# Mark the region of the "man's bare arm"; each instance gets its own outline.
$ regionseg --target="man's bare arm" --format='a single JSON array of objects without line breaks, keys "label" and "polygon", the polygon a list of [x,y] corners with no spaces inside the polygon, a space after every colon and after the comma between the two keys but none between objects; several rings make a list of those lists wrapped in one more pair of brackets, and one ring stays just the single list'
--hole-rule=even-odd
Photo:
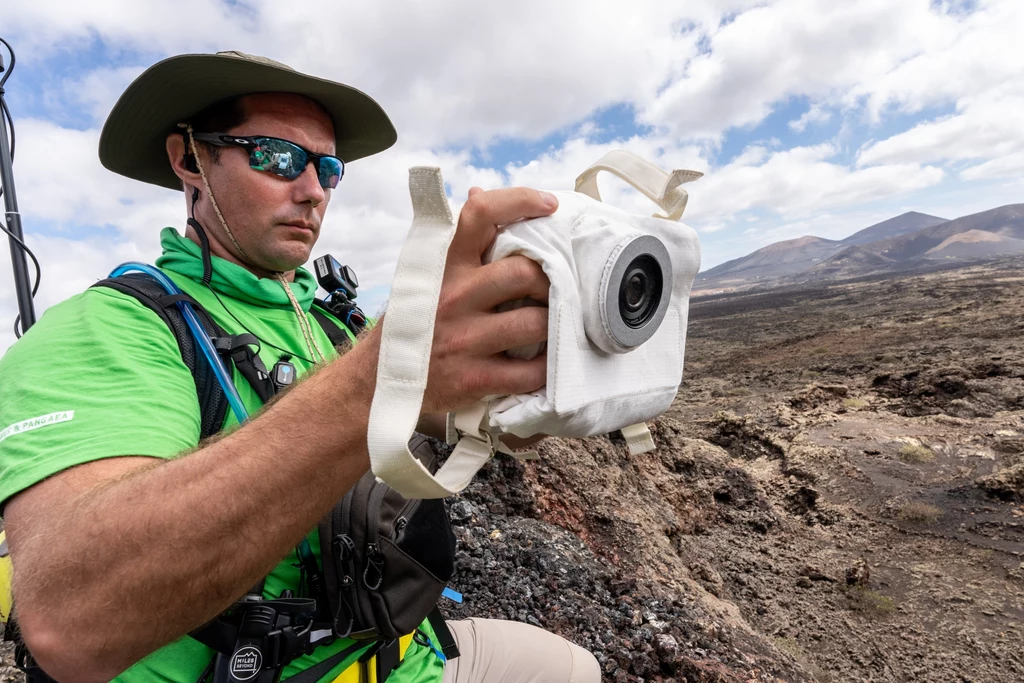
[{"label": "man's bare arm", "polygon": [[[374,376],[357,365],[375,365],[371,339],[298,386],[254,420],[231,435],[183,457],[167,461],[137,458],[108,459],[70,469],[14,498],[7,507],[5,520],[15,569],[15,592],[19,621],[29,647],[46,671],[59,680],[108,680],[150,652],[211,619],[268,573],[368,468],[365,433]],[[349,396],[343,401],[334,387],[344,385]]]},{"label": "man's bare arm", "polygon": [[[155,461],[132,458],[83,465],[57,475],[10,500],[4,515],[15,573],[15,598],[23,636],[37,660],[57,680],[106,681],[154,650],[211,619],[270,571],[367,469],[366,429],[375,380],[379,333],[371,332],[351,351],[293,389],[249,423],[227,437],[173,461]],[[544,385],[545,360],[518,361],[504,358],[502,350],[546,340],[546,309],[530,307],[494,314],[493,309],[500,301],[536,295],[548,285],[538,265],[520,256],[484,266],[481,260],[498,227],[521,216],[544,216],[555,208],[534,191],[519,189],[473,194],[463,210],[456,238],[452,245],[438,309],[424,412],[447,412],[490,394],[528,393]]]}]

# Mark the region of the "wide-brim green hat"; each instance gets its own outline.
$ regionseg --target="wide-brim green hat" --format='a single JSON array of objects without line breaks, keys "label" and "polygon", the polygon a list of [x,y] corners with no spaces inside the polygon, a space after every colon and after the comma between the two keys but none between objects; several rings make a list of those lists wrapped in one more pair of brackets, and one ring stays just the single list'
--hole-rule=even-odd
[{"label": "wide-brim green hat", "polygon": [[304,74],[276,61],[239,52],[221,52],[216,54],[193,54],[171,57],[150,67],[130,84],[110,112],[100,136],[99,155],[102,164],[110,170],[134,179],[181,191],[181,182],[172,170],[166,154],[165,142],[168,134],[177,130],[177,124],[184,122],[207,107],[223,99],[261,92],[282,92],[303,95],[319,103],[333,119],[337,156],[347,163],[382,151],[395,144],[397,133],[389,118],[377,102],[363,92],[346,85]]}]

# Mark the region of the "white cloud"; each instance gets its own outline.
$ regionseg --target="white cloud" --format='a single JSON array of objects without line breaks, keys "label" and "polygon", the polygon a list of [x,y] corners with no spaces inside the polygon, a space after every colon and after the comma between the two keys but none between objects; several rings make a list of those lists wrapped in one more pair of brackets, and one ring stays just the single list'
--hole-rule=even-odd
[{"label": "white cloud", "polygon": [[1024,150],[968,167],[960,172],[960,177],[965,180],[973,180],[1012,177],[1019,179],[1024,175]]},{"label": "white cloud", "polygon": [[960,160],[1000,158],[1024,151],[1024,127],[1020,123],[1024,109],[1024,96],[1007,96],[997,91],[980,97],[966,98],[958,103],[958,113],[916,125],[909,130],[864,147],[858,155],[858,165],[899,162],[931,162],[943,160]]},{"label": "white cloud", "polygon": [[1024,4],[1016,0],[978,0],[976,12],[950,14],[924,25],[910,24],[905,29],[922,48],[918,53],[870,79],[862,79],[849,93],[849,99],[866,97],[871,115],[877,120],[890,105],[902,111],[913,112],[990,91],[1010,88],[1020,94],[1024,93],[1024,52],[1020,48],[1021,28],[1024,24]]},{"label": "white cloud", "polygon": [[[71,2],[67,0],[4,0],[4,37],[15,43],[20,64],[50,65],[106,60],[76,77],[54,76],[56,87],[45,96],[56,111],[79,110],[88,129],[71,131],[46,120],[18,119],[18,191],[30,244],[38,246],[45,268],[40,308],[83,288],[126,257],[153,261],[160,226],[184,224],[182,195],[136,183],[104,171],[96,158],[97,130],[129,79],[162,55],[233,48],[269,56],[303,70],[359,86],[381,102],[400,128],[400,142],[392,151],[352,165],[329,210],[318,253],[329,251],[358,270],[365,293],[387,287],[411,216],[405,170],[416,163],[440,165],[458,203],[472,186],[525,185],[569,190],[576,175],[612,147],[627,147],[666,168],[690,167],[708,174],[687,188],[692,196],[685,219],[705,237],[705,264],[711,265],[757,242],[814,233],[839,236],[905,210],[936,206],[953,218],[956,203],[935,203],[950,195],[951,177],[974,183],[985,191],[957,195],[964,206],[987,208],[1019,197],[1020,185],[981,183],[1024,173],[1024,128],[1017,125],[1024,102],[1024,51],[1017,49],[1024,8],[1020,0],[980,0],[971,12],[929,0],[833,2],[829,0],[696,0],[684,3],[638,0],[626,7],[611,0],[502,3],[311,2],[178,0]],[[557,131],[569,139],[526,160],[490,169],[488,144],[541,138]],[[846,132],[825,144],[780,144],[832,118],[871,124],[878,139],[866,145]],[[617,105],[653,128],[611,143],[595,121],[601,111]],[[600,179],[605,200],[632,211],[650,212],[650,203],[618,180]],[[804,100],[812,104],[800,117],[744,140],[772,112]],[[0,350],[7,346],[15,308],[12,288],[0,285]],[[888,132],[892,114],[932,110],[944,111]],[[740,153],[720,163],[715,154],[738,148]],[[0,277],[9,278],[8,260],[1,260]],[[73,232],[89,226],[91,238]],[[853,164],[848,152],[862,147]]]},{"label": "white cloud", "polygon": [[851,169],[832,160],[838,150],[830,144],[802,147],[775,152],[766,156],[763,149],[741,155],[734,161],[709,173],[700,183],[700,190],[692,199],[691,220],[723,221],[740,212],[755,210],[767,211],[786,219],[795,220],[820,212],[884,199],[935,185],[943,179],[944,173],[940,168],[910,164],[895,164],[859,169]]},{"label": "white cloud", "polygon": [[[202,0],[86,3],[8,0],[5,18],[30,55],[44,55],[100,41],[149,55],[234,48],[264,54],[318,74],[351,83],[378,98],[393,115],[405,141],[416,147],[487,142],[498,136],[537,138],[580,121],[598,109],[620,103],[633,104],[643,122],[670,130],[675,136],[717,139],[731,127],[756,125],[786,98],[806,95],[817,104],[795,127],[818,121],[827,106],[867,103],[876,120],[889,104],[913,111],[1022,78],[1024,55],[1016,46],[1018,28],[1024,24],[1024,4],[1014,0],[984,0],[976,12],[965,14],[927,0],[833,2],[829,0],[695,0],[685,3],[639,0],[625,8],[612,0],[523,1],[514,5],[447,1],[424,3],[348,2],[281,3],[274,0],[253,0],[244,4]],[[108,70],[85,83],[66,83],[96,116],[106,111],[129,74],[144,64]]]},{"label": "white cloud", "polygon": [[170,53],[201,46],[203,50],[222,49],[215,46],[243,41],[255,25],[244,4],[205,0],[162,0],[142,2],[135,0],[103,0],[99,2],[82,2],[78,0],[4,0],[5,38],[14,44],[20,59],[39,59],[55,53],[89,49],[97,39],[118,48],[149,53]]},{"label": "white cloud", "polygon": [[895,65],[921,51],[931,35],[949,31],[954,19],[935,13],[927,0],[862,0],[841,4],[824,0],[783,0],[742,13],[732,22],[708,33],[708,50],[689,61],[682,76],[644,103],[642,120],[665,127],[680,135],[718,135],[729,127],[756,125],[769,114],[777,103],[791,96],[804,95],[816,98],[840,97],[846,89],[868,83],[888,73]]},{"label": "white cloud", "polygon": [[176,219],[184,205],[178,193],[136,182],[107,171],[99,162],[97,154],[99,131],[94,129],[82,131],[66,129],[46,121],[27,119],[17,122],[18,148],[15,169],[19,204],[26,221],[26,230],[33,224],[49,224],[56,230],[68,230],[81,225],[114,226],[126,237],[137,238],[151,230],[153,225],[168,225]]},{"label": "white cloud", "polygon": [[813,104],[803,115],[796,120],[790,121],[788,125],[791,130],[798,132],[803,132],[808,126],[821,124],[831,120],[832,113],[823,108],[818,104]]},{"label": "white cloud", "polygon": [[[749,5],[751,0],[702,0],[667,5],[659,0],[636,0],[627,9],[612,0],[569,0],[557,3],[528,0],[512,5],[457,2],[406,3],[354,2],[281,3],[276,0],[252,0],[238,22],[225,2],[154,0],[145,3],[107,0],[103,4],[9,0],[5,13],[27,56],[45,56],[62,47],[85,47],[95,39],[148,54],[236,49],[263,54],[301,69],[346,82],[369,92],[393,115],[404,139],[416,146],[486,141],[500,135],[536,138],[576,122],[600,107],[637,99],[642,92],[653,92],[692,55],[699,32],[682,28],[695,23],[716,25],[722,13]],[[107,111],[117,92],[102,87],[90,111]]]}]

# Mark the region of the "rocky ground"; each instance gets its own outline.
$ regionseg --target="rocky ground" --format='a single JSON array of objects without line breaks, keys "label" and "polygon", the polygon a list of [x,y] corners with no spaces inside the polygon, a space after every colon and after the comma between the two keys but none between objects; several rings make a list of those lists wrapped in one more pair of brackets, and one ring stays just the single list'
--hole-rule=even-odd
[{"label": "rocky ground", "polygon": [[910,277],[698,299],[691,306],[686,378],[674,407],[651,425],[658,450],[631,458],[620,439],[552,440],[542,445],[540,462],[494,461],[450,508],[460,544],[459,570],[452,585],[467,596],[463,606],[448,605],[450,615],[514,618],[555,630],[596,652],[609,681],[1024,681],[1024,263],[1006,263]]},{"label": "rocky ground", "polygon": [[540,464],[500,463],[454,505],[464,554],[456,584],[467,592],[467,604],[457,612],[512,617],[552,627],[597,652],[609,681],[707,680],[712,681],[1023,681],[1024,668],[1024,263],[1008,263],[909,277],[703,299],[692,302],[685,383],[672,410],[653,424],[658,451],[632,459],[615,439],[562,440],[544,445]]}]

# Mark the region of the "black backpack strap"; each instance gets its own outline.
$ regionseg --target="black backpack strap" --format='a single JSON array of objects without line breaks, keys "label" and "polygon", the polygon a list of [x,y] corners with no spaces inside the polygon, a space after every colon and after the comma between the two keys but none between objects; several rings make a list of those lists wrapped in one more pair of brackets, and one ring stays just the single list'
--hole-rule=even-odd
[{"label": "black backpack strap", "polygon": [[429,614],[427,618],[437,638],[437,644],[447,659],[454,659],[461,655],[454,637],[451,631],[448,627],[445,619],[439,608],[435,606]]},{"label": "black backpack strap", "polygon": [[335,348],[342,346],[346,346],[351,343],[351,339],[346,331],[325,314],[322,309],[327,309],[326,303],[319,299],[314,299],[314,306],[310,306],[310,313],[318,323]]},{"label": "black backpack strap", "polygon": [[394,669],[398,667],[401,662],[401,653],[399,639],[393,639],[384,643],[375,656],[375,675],[377,683],[382,683],[387,680]]},{"label": "black backpack strap", "polygon": [[201,412],[201,438],[207,438],[221,431],[228,407],[227,397],[216,378],[212,367],[198,347],[182,314],[175,303],[181,300],[189,300],[199,321],[208,335],[212,337],[220,336],[222,332],[202,306],[186,295],[168,295],[162,286],[147,274],[131,273],[97,282],[93,287],[107,287],[131,296],[155,312],[172,331],[178,344],[182,360],[192,373],[195,382],[197,397]]},{"label": "black backpack strap", "polygon": [[334,655],[314,665],[295,675],[283,680],[282,683],[316,683],[332,669],[339,664],[346,658],[366,647],[368,643],[357,641],[352,645],[340,651]]}]

